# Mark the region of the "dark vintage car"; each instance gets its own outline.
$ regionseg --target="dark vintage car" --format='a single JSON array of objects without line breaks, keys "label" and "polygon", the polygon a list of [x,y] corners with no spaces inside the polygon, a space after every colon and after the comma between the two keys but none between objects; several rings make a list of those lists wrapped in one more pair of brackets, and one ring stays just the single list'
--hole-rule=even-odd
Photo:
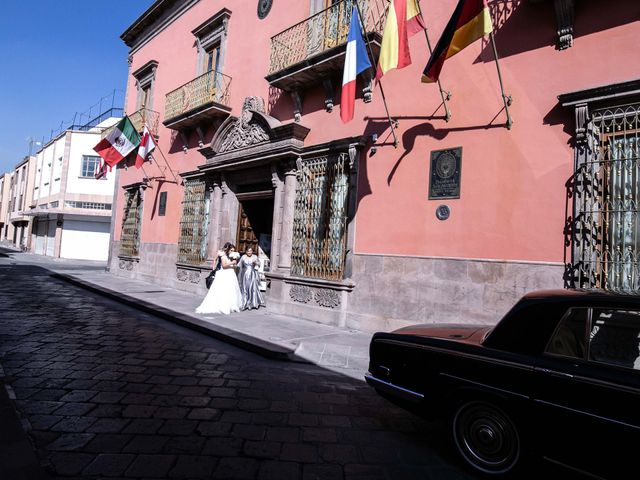
[{"label": "dark vintage car", "polygon": [[521,468],[523,458],[542,458],[600,478],[639,478],[637,456],[640,452],[640,298],[594,291],[558,290],[531,293],[522,298],[495,327],[464,325],[419,325],[373,336],[370,347],[370,365],[366,380],[382,396],[419,414],[445,419],[457,451],[468,464],[478,471],[495,476],[513,474]]}]

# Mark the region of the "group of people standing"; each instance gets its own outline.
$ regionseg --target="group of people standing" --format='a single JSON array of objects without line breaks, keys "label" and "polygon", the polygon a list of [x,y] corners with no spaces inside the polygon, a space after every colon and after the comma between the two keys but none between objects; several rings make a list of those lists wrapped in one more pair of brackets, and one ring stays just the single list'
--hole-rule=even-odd
[{"label": "group of people standing", "polygon": [[260,277],[258,269],[260,264],[258,257],[251,247],[247,248],[244,255],[240,256],[232,243],[227,242],[218,254],[217,262],[215,268],[216,272],[212,285],[200,306],[196,309],[196,313],[205,314],[228,314],[242,310],[255,309],[265,305],[264,297],[260,289]]}]

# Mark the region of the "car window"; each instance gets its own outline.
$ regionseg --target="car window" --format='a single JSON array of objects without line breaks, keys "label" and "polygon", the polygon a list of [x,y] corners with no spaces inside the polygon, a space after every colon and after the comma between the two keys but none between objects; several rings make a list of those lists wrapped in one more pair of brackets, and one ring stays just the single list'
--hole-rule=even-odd
[{"label": "car window", "polygon": [[585,358],[585,338],[588,309],[583,309],[572,309],[568,311],[558,324],[545,349],[545,353],[555,355],[565,356],[575,358]]},{"label": "car window", "polygon": [[592,326],[589,338],[589,360],[640,370],[640,312],[634,311],[607,309],[595,309],[593,313]]}]

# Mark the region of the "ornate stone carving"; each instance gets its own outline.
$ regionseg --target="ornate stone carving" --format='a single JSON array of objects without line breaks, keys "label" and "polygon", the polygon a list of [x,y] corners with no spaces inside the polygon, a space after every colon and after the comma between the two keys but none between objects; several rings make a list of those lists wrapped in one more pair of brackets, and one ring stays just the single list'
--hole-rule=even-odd
[{"label": "ornate stone carving", "polygon": [[364,76],[363,99],[364,103],[369,103],[372,101],[373,97],[374,86],[373,77],[370,73],[366,72]]},{"label": "ornate stone carving", "polygon": [[328,78],[323,80],[323,84],[325,92],[325,108],[327,112],[332,112],[334,105],[334,89],[333,84],[330,78]]},{"label": "ornate stone carving", "polygon": [[323,289],[316,291],[315,296],[316,303],[321,306],[329,308],[335,308],[339,307],[341,302],[339,293],[334,290]]},{"label": "ornate stone carving", "polygon": [[124,259],[120,259],[119,264],[119,268],[123,270],[132,271],[133,269],[133,261]]},{"label": "ornate stone carving", "polygon": [[182,269],[177,269],[176,277],[179,281],[186,282],[188,278],[188,273],[186,270]]},{"label": "ornate stone carving", "polygon": [[220,146],[218,153],[222,153],[269,141],[270,137],[263,125],[253,120],[253,111],[263,114],[265,113],[264,100],[256,95],[245,99],[240,117],[235,123]]},{"label": "ornate stone carving", "polygon": [[289,294],[292,299],[297,302],[302,303],[307,303],[311,301],[313,297],[313,293],[311,289],[307,286],[301,285],[293,285],[290,290]]},{"label": "ornate stone carving", "polygon": [[554,3],[556,15],[558,40],[558,49],[561,50],[571,47],[573,43],[574,4],[574,0],[554,0]]},{"label": "ornate stone carving", "polygon": [[190,283],[197,284],[200,282],[200,272],[198,271],[190,271],[188,275],[188,280],[189,278]]},{"label": "ornate stone carving", "polygon": [[294,119],[298,124],[301,120],[302,110],[302,98],[299,91],[293,90],[291,93],[292,100],[294,105],[293,107]]}]

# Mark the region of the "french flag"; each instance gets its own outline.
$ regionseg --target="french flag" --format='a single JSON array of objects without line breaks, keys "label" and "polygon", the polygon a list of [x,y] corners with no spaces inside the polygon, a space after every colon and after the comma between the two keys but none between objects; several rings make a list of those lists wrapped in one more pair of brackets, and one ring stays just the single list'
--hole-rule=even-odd
[{"label": "french flag", "polygon": [[340,111],[341,120],[345,123],[353,119],[354,115],[356,92],[356,76],[371,66],[360,26],[357,8],[354,4],[350,25],[345,56],[345,62],[342,87]]}]

